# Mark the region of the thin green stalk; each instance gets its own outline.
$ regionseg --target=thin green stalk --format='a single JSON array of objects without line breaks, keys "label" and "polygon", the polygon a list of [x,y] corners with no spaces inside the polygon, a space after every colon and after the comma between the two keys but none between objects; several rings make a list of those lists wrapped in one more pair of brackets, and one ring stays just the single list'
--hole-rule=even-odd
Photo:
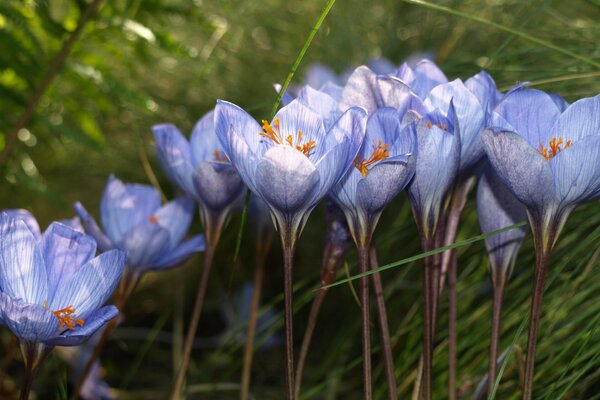
[{"label": "thin green stalk", "polygon": [[293,337],[293,268],[296,239],[296,236],[292,229],[286,229],[282,233],[282,244],[284,256],[284,295],[285,347],[285,357],[284,366],[285,382],[286,386],[285,391],[287,400],[295,400],[294,391],[294,360]]},{"label": "thin green stalk", "polygon": [[[364,400],[372,400],[372,374],[371,351],[370,320],[369,293],[369,276],[363,276],[360,281],[361,322],[363,361],[363,380]],[[369,245],[358,245],[359,268],[362,273],[369,271]]]}]

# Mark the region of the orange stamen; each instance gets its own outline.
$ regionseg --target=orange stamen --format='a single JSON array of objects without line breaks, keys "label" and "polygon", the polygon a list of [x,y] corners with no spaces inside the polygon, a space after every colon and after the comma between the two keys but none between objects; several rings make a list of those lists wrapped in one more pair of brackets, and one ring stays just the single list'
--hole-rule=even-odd
[{"label": "orange stamen", "polygon": [[148,221],[151,223],[158,224],[158,218],[154,215],[152,215],[148,217]]},{"label": "orange stamen", "polygon": [[216,162],[227,162],[229,161],[226,155],[222,152],[218,150],[214,150],[213,152],[213,156]]},{"label": "orange stamen", "polygon": [[[555,156],[561,151],[567,148],[572,146],[572,140],[567,140],[565,144],[562,138],[552,137],[549,143],[549,148],[546,148],[543,143],[540,143],[539,147],[537,150],[538,153],[548,160],[549,160]],[[563,143],[564,143],[564,147],[562,147]]]},{"label": "orange stamen", "polygon": [[287,136],[284,140],[281,134],[281,126],[279,117],[273,120],[274,127],[265,120],[261,120],[263,131],[259,132],[260,135],[269,139],[278,144],[287,144],[301,152],[305,155],[308,156],[311,151],[316,147],[315,141],[309,141],[303,144],[301,144],[303,134],[302,131],[298,131],[295,142],[291,134]]},{"label": "orange stamen", "polygon": [[383,143],[380,139],[377,144],[373,141],[374,148],[372,153],[369,158],[363,159],[361,160],[359,156],[356,157],[354,161],[354,165],[361,173],[366,178],[369,167],[377,162],[389,157],[389,145]]},{"label": "orange stamen", "polygon": [[52,311],[59,321],[59,329],[66,327],[71,330],[74,330],[76,327],[76,325],[83,327],[84,323],[84,319],[77,319],[73,318],[72,314],[74,314],[76,310],[71,306],[55,311]]}]

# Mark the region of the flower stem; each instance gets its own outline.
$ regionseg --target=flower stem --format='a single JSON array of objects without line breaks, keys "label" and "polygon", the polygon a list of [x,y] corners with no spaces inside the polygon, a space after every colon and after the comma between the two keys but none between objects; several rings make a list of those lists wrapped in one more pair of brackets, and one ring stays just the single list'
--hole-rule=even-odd
[{"label": "flower stem", "polygon": [[208,241],[205,251],[204,266],[197,290],[196,298],[189,327],[187,333],[183,351],[181,364],[177,373],[174,386],[170,396],[170,400],[180,400],[186,374],[197,329],[201,314],[202,307],[208,284],[208,281],[216,247],[214,242]]},{"label": "flower stem", "polygon": [[28,400],[33,380],[33,371],[30,365],[27,364],[22,378],[22,382],[20,394],[19,399],[22,400]]},{"label": "flower stem", "polygon": [[536,250],[536,261],[533,294],[530,316],[530,321],[528,337],[528,342],[524,381],[524,385],[523,400],[532,400],[534,373],[535,356],[537,341],[537,334],[542,306],[542,301],[548,264],[549,252],[537,249]]},{"label": "flower stem", "polygon": [[457,381],[456,377],[457,365],[457,294],[456,290],[457,274],[457,258],[455,252],[453,252],[448,271],[448,340],[448,364],[448,400],[455,400],[457,396],[456,389],[456,385]]},{"label": "flower stem", "polygon": [[34,373],[36,372],[39,367],[50,353],[53,347],[49,347],[39,343],[21,342],[21,352],[22,352],[25,365],[25,369],[23,375],[21,389],[19,397],[20,400],[28,400],[32,385]]},{"label": "flower stem", "polygon": [[504,292],[504,285],[499,285],[498,287],[494,287],[493,292],[492,317],[492,326],[490,344],[490,356],[488,370],[488,395],[492,393],[494,388],[497,374],[497,369],[498,361],[497,363],[501,323],[501,315]]},{"label": "flower stem", "polygon": [[433,305],[435,300],[433,282],[434,276],[433,272],[434,267],[430,258],[426,258],[423,276],[424,317],[423,322],[423,362],[422,385],[421,393],[424,400],[431,400],[432,371],[433,343],[433,317],[434,309]]},{"label": "flower stem", "polygon": [[[362,337],[363,359],[363,371],[364,393],[364,400],[372,400],[372,376],[371,353],[370,322],[369,297],[369,276],[363,276],[360,280],[360,292],[361,314]],[[358,244],[358,252],[360,273],[366,273],[369,269],[369,254],[370,244],[364,244],[364,245]]]},{"label": "flower stem", "polygon": [[249,315],[244,354],[240,398],[242,400],[248,400],[249,396],[252,360],[253,358],[254,345],[260,300],[266,259],[266,253],[262,254],[257,254],[257,260],[253,283],[253,290]]},{"label": "flower stem", "polygon": [[308,321],[304,335],[296,367],[295,380],[295,386],[294,391],[296,400],[300,398],[301,386],[302,377],[306,359],[310,345],[316,325],[317,318],[327,293],[328,293],[328,288],[323,288],[324,284],[323,282],[320,289],[316,293],[310,312]]},{"label": "flower stem", "polygon": [[[380,327],[381,339],[383,352],[388,390],[390,400],[397,400],[398,398],[397,388],[393,355],[386,308],[382,281],[380,273],[376,273],[372,275],[373,279]],[[379,266],[375,247],[372,244],[370,252],[370,267],[373,269]]]},{"label": "flower stem", "polygon": [[284,258],[284,309],[285,331],[285,361],[284,365],[286,388],[286,400],[294,400],[294,360],[293,337],[293,260],[295,249],[295,236],[290,229],[286,229],[281,232]]}]

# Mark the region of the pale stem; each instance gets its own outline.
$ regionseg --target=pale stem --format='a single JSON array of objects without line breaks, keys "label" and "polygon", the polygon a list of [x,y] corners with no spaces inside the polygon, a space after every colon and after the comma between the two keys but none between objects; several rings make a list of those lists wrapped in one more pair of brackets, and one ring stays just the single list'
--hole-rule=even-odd
[{"label": "pale stem", "polygon": [[497,365],[498,351],[501,328],[501,315],[504,292],[504,283],[493,288],[492,320],[492,326],[490,344],[490,356],[488,370],[488,395],[492,393],[495,384],[497,373]]},{"label": "pale stem", "polygon": [[[372,375],[371,352],[370,323],[369,296],[369,276],[364,276],[360,278],[360,292],[361,314],[362,345],[363,353],[363,373],[364,395],[365,400],[372,400]],[[369,269],[369,253],[370,245],[366,243],[358,245],[358,252],[360,273],[366,273]]]}]

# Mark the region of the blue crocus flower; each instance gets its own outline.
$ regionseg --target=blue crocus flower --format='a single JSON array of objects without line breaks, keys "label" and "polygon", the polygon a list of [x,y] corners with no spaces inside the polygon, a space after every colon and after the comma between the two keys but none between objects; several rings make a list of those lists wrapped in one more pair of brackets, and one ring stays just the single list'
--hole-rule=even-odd
[{"label": "blue crocus flower", "polygon": [[447,83],[448,79],[441,69],[432,61],[427,59],[424,59],[414,64],[403,63],[395,72],[391,74],[405,83],[421,98],[425,98],[433,88],[441,84]]},{"label": "blue crocus flower", "polygon": [[343,210],[347,218],[351,231],[358,246],[367,246],[380,216],[385,206],[403,190],[413,176],[415,168],[415,160],[413,156],[416,141],[414,131],[410,126],[402,128],[401,116],[394,108],[379,108],[370,115],[367,124],[365,139],[351,169],[339,183],[331,190],[330,194]]},{"label": "blue crocus flower", "polygon": [[87,233],[96,239],[100,252],[115,248],[127,251],[127,262],[128,274],[138,276],[143,272],[174,267],[179,265],[193,254],[204,250],[204,236],[198,235],[182,243],[193,218],[194,203],[191,198],[183,197],[170,202],[162,206],[159,192],[153,186],[138,184],[125,184],[115,177],[110,175],[102,197],[100,215],[104,232],[100,229],[94,219],[80,203],[76,203],[74,207]]},{"label": "blue crocus flower", "polygon": [[60,223],[53,222],[44,233],[40,234],[38,224],[31,215],[22,211],[0,214],[0,322],[15,334],[23,345],[27,364],[36,363],[35,359],[28,359],[35,353],[39,354],[40,346],[48,348],[55,346],[74,346],[85,342],[95,332],[119,313],[115,306],[103,306],[119,282],[126,260],[126,254],[118,250],[111,250],[96,257],[96,243],[93,238]]}]

